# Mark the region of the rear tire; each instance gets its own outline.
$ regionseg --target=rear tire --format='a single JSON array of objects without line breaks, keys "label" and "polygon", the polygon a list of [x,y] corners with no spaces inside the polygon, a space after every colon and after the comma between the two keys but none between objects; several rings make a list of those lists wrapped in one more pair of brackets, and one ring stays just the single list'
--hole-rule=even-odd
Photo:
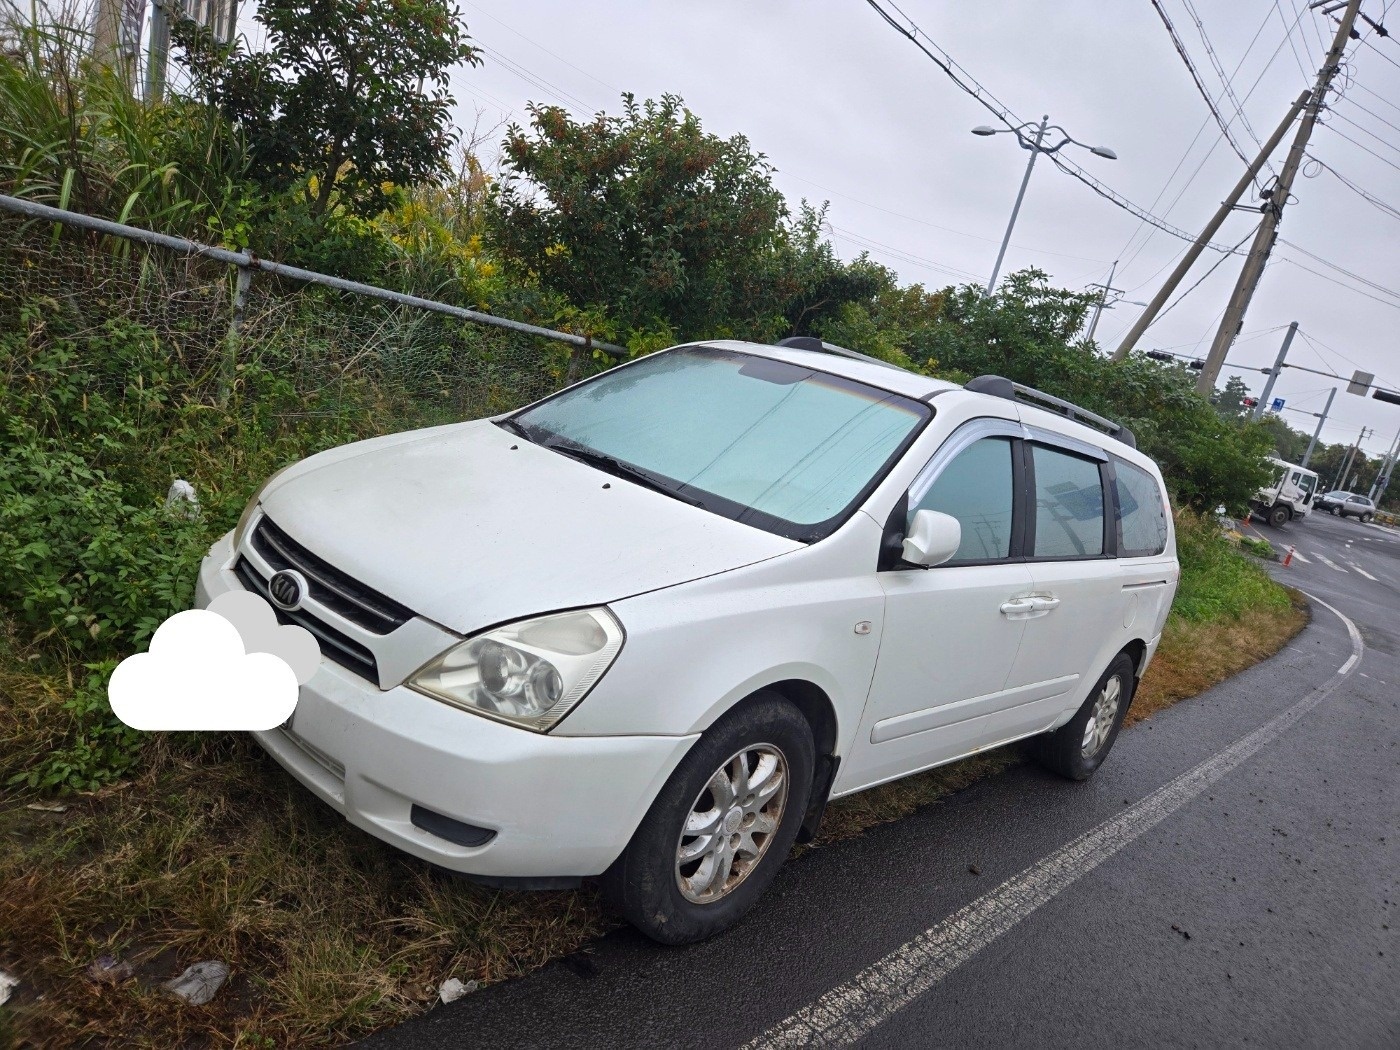
[{"label": "rear tire", "polygon": [[632,924],[652,939],[667,944],[684,944],[708,938],[736,923],[763,894],[789,853],[802,822],[812,787],[816,753],[810,725],[798,709],[778,693],[761,691],[706,730],[666,782],[624,852],[602,877],[603,893]]},{"label": "rear tire", "polygon": [[1035,757],[1043,766],[1069,779],[1080,781],[1088,779],[1102,763],[1113,745],[1132,697],[1135,681],[1135,666],[1131,656],[1121,652],[1114,659],[1073,718],[1057,730],[1035,740]]},{"label": "rear tire", "polygon": [[1267,520],[1270,525],[1275,528],[1282,528],[1291,518],[1291,514],[1287,506],[1281,505],[1272,506],[1268,512]]},{"label": "rear tire", "polygon": [[1373,519],[1373,515],[1369,513],[1365,513],[1360,516],[1360,521],[1363,523],[1368,523]]}]

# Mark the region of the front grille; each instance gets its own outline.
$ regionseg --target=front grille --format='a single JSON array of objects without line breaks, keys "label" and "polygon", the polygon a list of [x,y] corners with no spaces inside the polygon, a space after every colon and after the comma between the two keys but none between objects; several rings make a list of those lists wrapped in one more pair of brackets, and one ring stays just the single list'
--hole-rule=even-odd
[{"label": "front grille", "polygon": [[388,634],[413,617],[411,610],[359,582],[324,561],[296,542],[264,515],[252,533],[252,546],[274,571],[293,568],[307,578],[311,599],[374,634]]},{"label": "front grille", "polygon": [[[273,610],[280,624],[302,626],[316,637],[323,655],[378,686],[380,684],[376,658],[369,649],[330,625],[301,609],[289,612],[273,606]],[[235,562],[234,571],[244,588],[268,599],[267,581],[244,556]]]}]

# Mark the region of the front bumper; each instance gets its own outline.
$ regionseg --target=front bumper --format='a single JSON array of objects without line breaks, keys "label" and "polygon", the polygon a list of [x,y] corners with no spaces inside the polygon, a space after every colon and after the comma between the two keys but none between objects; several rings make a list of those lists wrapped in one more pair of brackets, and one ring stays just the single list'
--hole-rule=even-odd
[{"label": "front bumper", "polygon": [[[452,708],[403,686],[383,690],[324,658],[314,677],[302,687],[290,728],[254,733],[260,744],[295,778],[354,825],[414,856],[462,873],[505,879],[584,878],[601,873],[620,855],[663,784],[698,736],[567,737],[537,734]],[[195,605],[202,608],[222,592],[242,588],[232,571],[231,535],[213,546],[200,568]],[[413,805],[496,833],[481,846],[461,846],[414,825],[409,817]]]}]

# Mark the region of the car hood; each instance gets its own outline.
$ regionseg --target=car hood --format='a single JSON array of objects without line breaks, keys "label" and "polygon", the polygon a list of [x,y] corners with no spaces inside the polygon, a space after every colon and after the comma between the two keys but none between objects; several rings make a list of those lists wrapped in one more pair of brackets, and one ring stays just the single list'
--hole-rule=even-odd
[{"label": "car hood", "polygon": [[267,489],[261,500],[264,512],[293,539],[340,570],[449,629],[465,634],[507,621],[560,609],[600,604],[726,571],[792,551],[803,545],[682,502],[514,436],[487,420],[346,445],[299,463]]}]

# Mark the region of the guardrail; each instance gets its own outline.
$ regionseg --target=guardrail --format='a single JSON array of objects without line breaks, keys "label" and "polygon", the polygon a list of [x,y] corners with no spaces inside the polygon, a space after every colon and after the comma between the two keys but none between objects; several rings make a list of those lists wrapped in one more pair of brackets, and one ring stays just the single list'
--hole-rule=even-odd
[{"label": "guardrail", "polygon": [[236,268],[237,275],[228,334],[230,368],[235,357],[252,275],[258,272],[377,299],[574,346],[585,353],[597,350],[615,359],[626,358],[627,349],[583,335],[559,331],[448,304],[265,259],[245,251],[235,251],[1,194],[0,209],[27,218],[80,228],[188,256],[209,259]]}]

